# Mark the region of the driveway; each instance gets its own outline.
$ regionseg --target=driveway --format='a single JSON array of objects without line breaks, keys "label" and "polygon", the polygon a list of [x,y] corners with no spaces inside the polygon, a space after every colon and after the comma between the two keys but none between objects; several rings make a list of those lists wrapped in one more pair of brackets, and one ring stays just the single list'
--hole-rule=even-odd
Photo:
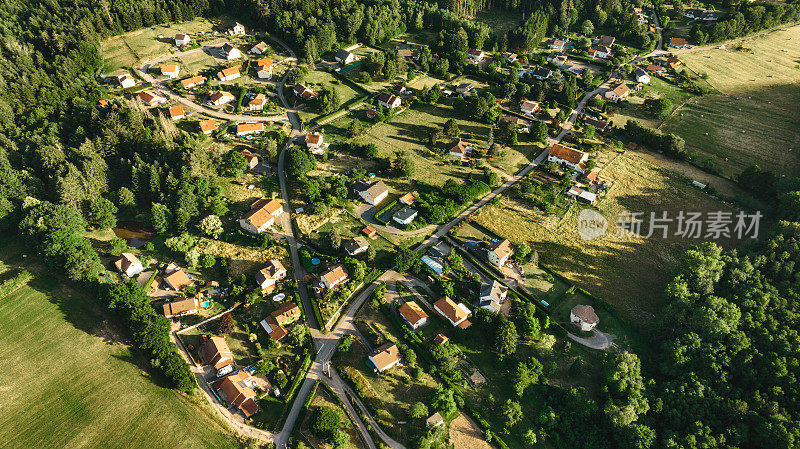
[{"label": "driveway", "polygon": [[[613,334],[605,333],[596,329],[593,329],[593,337],[581,337],[568,332],[569,338],[578,343],[590,348],[605,351],[613,345],[613,340],[617,337]],[[572,323],[562,323],[566,326],[570,326]]]}]

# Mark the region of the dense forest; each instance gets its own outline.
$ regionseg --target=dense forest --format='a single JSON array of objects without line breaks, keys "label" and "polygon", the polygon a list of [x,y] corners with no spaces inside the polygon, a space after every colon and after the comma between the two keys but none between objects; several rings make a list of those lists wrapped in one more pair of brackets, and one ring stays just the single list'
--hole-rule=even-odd
[{"label": "dense forest", "polygon": [[[228,160],[211,158],[195,138],[182,135],[170,124],[130,104],[97,105],[104,93],[94,78],[100,68],[99,40],[103,37],[167,21],[192,19],[195,15],[224,13],[278,34],[307,55],[319,55],[355,39],[378,45],[404,31],[428,30],[437,36],[431,46],[452,56],[451,70],[457,70],[463,57],[446,50],[465,47],[531,50],[547,35],[558,34],[590,22],[594,30],[612,32],[633,45],[646,48],[653,41],[629,10],[642,1],[601,0],[506,1],[496,2],[397,0],[384,1],[130,0],[6,0],[0,6],[0,227],[16,232],[40,253],[44,262],[97,292],[97,297],[128,326],[133,340],[177,389],[193,388],[188,369],[165,338],[167,327],[163,317],[155,315],[135,285],[119,284],[100,288],[96,279],[102,268],[97,254],[82,234],[89,222],[97,223],[118,212],[150,221],[161,232],[182,232],[206,214],[225,214],[214,174],[230,169]],[[550,435],[555,447],[680,448],[792,448],[800,446],[798,390],[798,302],[800,291],[800,197],[796,181],[781,180],[754,167],[743,174],[739,182],[761,192],[784,219],[772,237],[748,253],[724,252],[711,243],[689,251],[678,276],[667,289],[670,305],[663,318],[663,350],[658,360],[639,360],[627,354],[609,360],[601,405],[594,403],[581,391],[549,391],[547,402],[552,413],[541,418],[542,433]],[[797,6],[763,8],[767,16],[749,6],[715,26],[711,39],[728,37],[792,18]],[[499,8],[524,14],[520,26],[500,36],[470,17],[484,8]],[[752,16],[766,19],[750,24]]]}]

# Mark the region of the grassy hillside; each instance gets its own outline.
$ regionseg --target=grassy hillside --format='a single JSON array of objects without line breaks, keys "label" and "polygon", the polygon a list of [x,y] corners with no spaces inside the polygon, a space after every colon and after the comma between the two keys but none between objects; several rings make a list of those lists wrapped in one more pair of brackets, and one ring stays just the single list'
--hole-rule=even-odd
[{"label": "grassy hillside", "polygon": [[[3,399],[0,403],[0,439],[4,448],[103,448],[126,447],[171,448],[231,448],[236,443],[209,414],[150,377],[136,365],[136,356],[119,339],[115,326],[96,312],[90,297],[70,289],[53,277],[38,275],[31,283],[0,299],[0,357],[3,373],[0,384]],[[0,250],[0,281],[10,277],[24,259],[4,245]]]},{"label": "grassy hillside", "polygon": [[800,124],[800,111],[797,107],[800,96],[800,44],[800,25],[720,49],[713,49],[679,56],[693,72],[708,74],[707,82],[722,94],[691,99],[662,126],[664,131],[676,133],[686,139],[687,147],[707,155],[715,155],[726,176],[735,175],[753,163],[785,175],[797,175],[800,171],[800,137],[796,130]]}]

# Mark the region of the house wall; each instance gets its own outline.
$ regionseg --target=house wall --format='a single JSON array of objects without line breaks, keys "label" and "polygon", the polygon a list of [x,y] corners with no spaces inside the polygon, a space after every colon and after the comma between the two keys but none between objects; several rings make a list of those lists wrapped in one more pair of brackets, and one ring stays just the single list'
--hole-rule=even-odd
[{"label": "house wall", "polygon": [[249,220],[245,219],[239,219],[239,223],[242,228],[248,232],[255,234],[259,234],[262,232],[274,223],[274,218],[269,220],[260,228],[255,227]]}]

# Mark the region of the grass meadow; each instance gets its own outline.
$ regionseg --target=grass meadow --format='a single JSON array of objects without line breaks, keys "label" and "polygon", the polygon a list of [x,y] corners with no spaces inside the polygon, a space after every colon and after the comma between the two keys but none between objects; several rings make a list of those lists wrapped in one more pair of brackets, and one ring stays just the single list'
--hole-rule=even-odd
[{"label": "grass meadow", "polygon": [[330,393],[320,385],[317,389],[316,394],[309,407],[309,411],[301,424],[300,431],[306,439],[319,449],[333,449],[332,445],[328,443],[319,441],[313,434],[311,430],[315,409],[322,407],[328,407],[337,411],[341,419],[340,429],[348,435],[350,441],[345,445],[338,449],[363,449],[365,446],[357,430],[343,408],[331,398]]},{"label": "grass meadow", "polygon": [[800,77],[800,25],[754,38],[726,49],[714,49],[680,55],[691,71],[708,74],[707,82],[722,94],[691,99],[664,124],[663,130],[679,134],[686,139],[687,147],[702,154],[715,155],[726,176],[733,176],[754,163],[788,176],[800,174],[800,136],[796,131],[800,123],[800,110],[796,107],[800,99],[800,91],[797,87]]},{"label": "grass meadow", "polygon": [[[0,353],[4,374],[0,383],[3,399],[0,403],[0,437],[4,448],[57,447],[62,448],[148,447],[153,448],[229,448],[236,444],[224,428],[211,418],[211,411],[206,409],[205,400],[199,397],[186,398],[172,391],[139,367],[139,355],[123,343],[116,324],[98,311],[94,298],[70,288],[58,278],[37,273],[36,266],[24,266],[38,275],[29,284],[0,299]],[[19,250],[3,244],[0,256],[10,269],[20,268],[22,260]],[[202,408],[192,402],[202,403]]]},{"label": "grass meadow", "polygon": [[[730,209],[720,202],[692,187],[688,179],[659,167],[632,153],[627,153],[616,158],[601,171],[600,178],[614,184],[596,208],[609,222],[608,232],[602,237],[589,241],[582,240],[578,233],[578,216],[583,206],[574,204],[560,222],[554,222],[543,218],[524,204],[505,197],[498,205],[487,205],[474,217],[477,222],[491,231],[514,242],[526,241],[539,253],[541,261],[582,287],[612,304],[626,320],[646,328],[658,315],[662,302],[661,294],[684,249],[691,244],[699,243],[699,239],[685,239],[673,236],[677,225],[672,222],[668,238],[652,237],[648,239],[618,235],[616,221],[619,214],[624,211],[649,213],[666,211],[674,219],[681,210],[705,212]],[[735,241],[721,240],[722,246],[733,246]],[[646,233],[647,223],[642,228]]]},{"label": "grass meadow", "polygon": [[[158,25],[129,32],[119,36],[113,37],[101,43],[101,51],[104,62],[104,70],[112,71],[124,67],[134,66],[138,61],[155,57],[168,52],[173,48],[174,42],[171,38],[178,33],[194,33],[211,31],[213,26],[212,22],[204,18],[199,18],[187,22]],[[163,38],[158,38],[159,34]]]}]

